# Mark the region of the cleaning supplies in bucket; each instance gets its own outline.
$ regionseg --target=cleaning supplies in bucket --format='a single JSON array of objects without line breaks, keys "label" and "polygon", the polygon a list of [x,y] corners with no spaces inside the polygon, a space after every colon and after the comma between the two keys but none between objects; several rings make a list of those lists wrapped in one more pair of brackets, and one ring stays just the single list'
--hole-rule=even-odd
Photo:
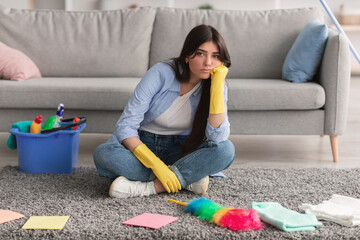
[{"label": "cleaning supplies in bucket", "polygon": [[54,116],[49,117],[49,118],[46,123],[43,129],[44,130],[49,130],[51,129],[60,127],[61,123],[63,119],[64,108],[64,104],[60,103],[58,106],[56,113],[56,115]]},{"label": "cleaning supplies in bucket", "polygon": [[41,123],[42,121],[42,116],[40,115],[38,116],[37,116],[30,126],[30,133],[36,134],[40,134],[40,133],[42,129]]},{"label": "cleaning supplies in bucket", "polygon": [[[74,124],[72,119],[67,122],[65,118],[62,122],[61,127],[48,130],[52,132],[49,132],[44,135],[42,130],[41,134],[32,134],[24,132],[19,132],[19,128],[11,128],[10,133],[16,137],[18,156],[18,162],[19,170],[23,172],[36,173],[70,173],[76,169],[79,146],[79,140],[80,132],[86,127],[85,118],[82,118],[80,122]],[[79,124],[79,128],[76,130],[72,130],[72,128],[75,124]]]},{"label": "cleaning supplies in bucket", "polygon": [[58,106],[57,110],[56,115],[59,125],[60,125],[61,121],[62,122],[64,110],[64,104],[60,103]]},{"label": "cleaning supplies in bucket", "polygon": [[45,126],[44,126],[43,130],[48,130],[59,127],[60,125],[58,121],[58,118],[55,116],[51,116],[51,118],[50,116],[46,122]]}]

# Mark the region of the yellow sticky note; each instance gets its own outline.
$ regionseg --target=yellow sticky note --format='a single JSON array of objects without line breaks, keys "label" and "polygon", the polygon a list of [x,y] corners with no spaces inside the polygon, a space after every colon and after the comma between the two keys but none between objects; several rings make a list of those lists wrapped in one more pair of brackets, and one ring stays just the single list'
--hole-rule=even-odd
[{"label": "yellow sticky note", "polygon": [[25,229],[48,229],[59,230],[63,229],[65,225],[69,218],[69,216],[31,216],[28,220],[23,226],[22,228]]}]

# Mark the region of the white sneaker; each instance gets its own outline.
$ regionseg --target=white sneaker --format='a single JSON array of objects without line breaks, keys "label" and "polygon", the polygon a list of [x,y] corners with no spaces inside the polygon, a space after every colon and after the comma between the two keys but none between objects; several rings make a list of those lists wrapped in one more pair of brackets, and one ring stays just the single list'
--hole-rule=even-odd
[{"label": "white sneaker", "polygon": [[122,176],[120,176],[113,181],[110,187],[109,192],[110,197],[119,198],[126,198],[142,196],[148,196],[154,194],[156,194],[154,187],[154,183],[153,182],[149,182],[131,181],[126,178]]},{"label": "white sneaker", "polygon": [[208,188],[209,182],[209,176],[206,176],[198,181],[191,184],[186,187],[185,188],[185,189],[193,192],[197,194],[205,195]]}]

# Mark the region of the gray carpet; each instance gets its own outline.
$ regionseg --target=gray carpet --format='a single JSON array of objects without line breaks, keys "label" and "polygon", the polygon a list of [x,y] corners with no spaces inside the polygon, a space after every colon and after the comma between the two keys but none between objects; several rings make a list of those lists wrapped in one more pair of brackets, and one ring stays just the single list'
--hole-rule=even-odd
[{"label": "gray carpet", "polygon": [[[188,201],[197,196],[187,191],[182,191],[177,194],[160,194],[152,197],[125,199],[115,199],[108,197],[107,193],[111,180],[99,176],[94,168],[81,167],[70,175],[30,174],[19,172],[16,167],[5,167],[0,172],[0,208],[15,211],[24,214],[24,218],[0,225],[0,239],[193,239],[354,239],[360,237],[360,226],[350,228],[328,222],[323,222],[323,226],[312,232],[304,232],[286,233],[271,226],[267,225],[265,229],[258,231],[234,232],[214,225],[185,212],[183,208],[168,202],[164,199],[170,197],[182,201]],[[246,168],[225,170],[226,179],[211,179],[210,185],[207,197],[226,206],[230,206],[248,209],[252,201],[275,201],[290,209],[298,210],[298,206],[302,203],[308,203],[317,204],[331,197],[333,193],[360,198],[359,178],[360,174],[360,169],[342,170],[320,169],[271,169]],[[178,220],[157,230],[145,228],[122,225],[121,222],[145,212],[177,216]],[[69,220],[63,230],[26,230],[20,229],[30,216],[48,216],[57,215],[70,215]]]}]

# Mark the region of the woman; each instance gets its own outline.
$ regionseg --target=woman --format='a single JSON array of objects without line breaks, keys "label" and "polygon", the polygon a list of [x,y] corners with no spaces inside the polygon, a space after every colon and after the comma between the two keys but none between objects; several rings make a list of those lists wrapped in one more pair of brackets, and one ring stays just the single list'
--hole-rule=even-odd
[{"label": "woman", "polygon": [[115,132],[107,142],[97,147],[94,153],[94,161],[100,175],[111,178],[116,178],[110,186],[109,195],[113,197],[122,198],[153,195],[163,192],[174,193],[184,188],[198,194],[206,194],[209,182],[209,176],[229,167],[234,159],[235,152],[233,144],[228,140],[230,133],[227,111],[227,87],[225,83],[225,78],[231,63],[230,58],[224,40],[215,28],[207,25],[199,25],[191,30],[185,40],[180,56],[171,60],[158,63],[151,67],[137,86],[125,109],[117,123]]}]

